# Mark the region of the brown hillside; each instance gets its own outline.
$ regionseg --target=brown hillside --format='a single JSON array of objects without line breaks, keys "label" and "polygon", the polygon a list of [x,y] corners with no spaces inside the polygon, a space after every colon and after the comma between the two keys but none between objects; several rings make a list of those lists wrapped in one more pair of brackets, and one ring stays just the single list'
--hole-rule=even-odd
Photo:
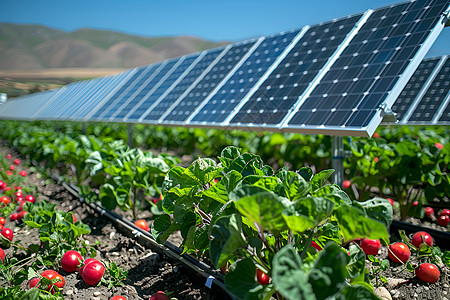
[{"label": "brown hillside", "polygon": [[45,65],[51,68],[59,67],[63,66],[68,67],[82,67],[86,66],[95,67],[103,67],[107,66],[112,67],[118,67],[115,57],[110,55],[104,50],[94,47],[83,41],[72,39],[63,39],[61,40],[51,41],[40,44],[35,47]]},{"label": "brown hillside", "polygon": [[160,54],[148,49],[129,42],[120,42],[122,43],[117,43],[108,49],[108,54],[109,54],[121,61],[121,66],[126,67],[133,67],[141,65],[149,64],[155,62],[163,60],[165,58],[160,56]]},{"label": "brown hillside", "polygon": [[155,62],[198,51],[223,45],[225,43],[216,43],[189,36],[169,37],[159,37],[151,38],[103,30],[98,30],[86,28],[72,32],[66,32],[36,25],[24,25],[8,23],[0,23],[0,70],[60,68],[130,68]]}]

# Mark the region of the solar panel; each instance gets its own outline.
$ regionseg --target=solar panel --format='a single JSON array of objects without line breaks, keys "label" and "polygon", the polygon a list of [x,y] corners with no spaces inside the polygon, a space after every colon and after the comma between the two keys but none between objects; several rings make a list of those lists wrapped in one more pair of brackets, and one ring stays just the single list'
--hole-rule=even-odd
[{"label": "solar panel", "polygon": [[144,67],[137,68],[134,74],[127,83],[106,101],[101,102],[100,107],[96,109],[96,111],[92,118],[98,120],[106,120],[110,119],[120,106],[133,94],[139,89],[146,88],[149,84],[148,80],[152,80],[160,71],[166,64],[157,64],[153,65],[149,65]]},{"label": "solar panel", "polygon": [[207,51],[201,59],[166,96],[160,99],[152,105],[148,105],[144,102],[132,113],[128,119],[130,121],[135,120],[146,123],[156,123],[171,106],[181,97],[186,93],[188,93],[203,76],[203,75],[215,62],[219,58],[226,52],[229,46]]},{"label": "solar panel", "polygon": [[106,77],[104,81],[99,86],[97,90],[91,90],[75,105],[68,106],[65,110],[60,113],[60,117],[70,120],[83,120],[86,116],[89,113],[106,97],[117,90],[127,79],[130,75],[131,71],[125,71],[127,72],[122,72],[113,76]]},{"label": "solar panel", "polygon": [[46,91],[32,94],[10,99],[6,102],[0,105],[0,118],[5,119],[27,120],[31,120],[34,113],[39,109],[56,94],[56,90]]},{"label": "solar panel", "polygon": [[176,83],[184,77],[188,70],[190,70],[197,62],[202,53],[195,53],[195,54],[183,57],[179,64],[177,65],[176,69],[171,72],[170,75],[165,78],[165,80],[161,80],[149,93],[140,93],[134,96],[130,99],[125,107],[121,108],[118,112],[114,117],[115,121],[121,120],[122,121],[127,120],[127,117],[135,112],[136,108],[141,106],[144,102],[146,104],[141,107],[144,111],[164,94],[169,92],[173,87],[174,83]]},{"label": "solar panel", "polygon": [[329,22],[311,27],[292,49],[289,53],[259,88],[234,116],[230,116],[230,125],[240,126],[249,124],[253,126],[259,124],[264,126],[270,124],[275,125],[281,122],[299,98],[322,69],[360,19],[362,15],[357,15]]},{"label": "solar panel", "polygon": [[412,114],[408,120],[408,123],[417,122],[431,122],[441,106],[446,95],[448,95],[450,87],[450,60],[447,59],[422,98],[416,107]]},{"label": "solar panel", "polygon": [[396,113],[396,119],[401,122],[407,112],[412,106],[415,101],[419,96],[421,92],[436,68],[441,58],[432,58],[430,59],[423,60],[395,102],[392,107],[392,111]]},{"label": "solar panel", "polygon": [[161,117],[162,123],[183,123],[195,110],[202,102],[232,70],[236,64],[240,63],[242,59],[257,41],[253,40],[233,45],[223,56],[209,71],[188,94],[178,100],[165,115]]},{"label": "solar panel", "polygon": [[[393,107],[413,122],[417,122],[425,116],[432,122],[449,120],[448,74],[447,67],[441,60],[436,64],[431,75],[436,82],[428,81],[419,74],[427,71],[419,66],[417,78],[414,72],[446,23],[450,2],[446,0],[412,0],[406,2],[278,34],[242,42],[169,60],[155,64],[133,69],[121,75],[74,83],[53,92],[51,97],[43,97],[38,100],[48,99],[41,107],[31,113],[33,118],[48,119],[94,120],[192,126],[218,126],[228,128],[245,128],[339,135],[371,135],[380,123],[386,111]],[[423,84],[421,91],[403,91],[403,87]],[[11,108],[3,106],[0,113],[7,116]],[[24,98],[23,103],[31,102],[31,98]]]},{"label": "solar panel", "polygon": [[64,101],[68,102],[67,99],[76,99],[71,97],[75,96],[73,95],[77,95],[87,86],[91,86],[93,81],[89,80],[89,81],[74,82],[56,91],[55,95],[48,100],[42,107],[33,114],[33,118],[38,119],[49,119],[53,115],[57,116],[56,112],[64,103]]},{"label": "solar panel", "polygon": [[[380,104],[393,102],[403,87],[403,81],[408,80],[418,63],[423,57],[430,46],[429,40],[433,40],[434,32],[439,32],[442,27],[436,28],[442,14],[448,7],[448,1],[444,0],[429,1],[418,0],[375,10],[325,76],[308,97],[301,102],[296,111],[288,121],[286,128],[292,129],[301,128],[337,130],[362,130],[374,131],[381,120],[380,111]],[[375,124],[372,129],[368,127],[371,122]]]},{"label": "solar panel", "polygon": [[266,37],[237,70],[226,82],[208,101],[203,103],[187,122],[190,124],[200,123],[215,124],[222,123],[234,110],[250,91],[277,60],[283,52],[293,41],[299,34],[301,30],[297,29],[272,36]]}]

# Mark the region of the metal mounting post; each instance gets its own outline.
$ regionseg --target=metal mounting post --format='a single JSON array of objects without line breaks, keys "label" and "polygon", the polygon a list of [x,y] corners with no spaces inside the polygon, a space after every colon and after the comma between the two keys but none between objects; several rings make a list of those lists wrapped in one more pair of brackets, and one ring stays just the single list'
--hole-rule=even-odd
[{"label": "metal mounting post", "polygon": [[343,137],[341,136],[333,136],[332,139],[332,167],[335,171],[333,174],[333,182],[338,185],[342,187],[344,175],[344,170],[343,163],[345,152],[344,154]]},{"label": "metal mounting post", "polygon": [[130,148],[134,148],[133,132],[133,128],[131,123],[128,123],[127,126],[127,143]]}]

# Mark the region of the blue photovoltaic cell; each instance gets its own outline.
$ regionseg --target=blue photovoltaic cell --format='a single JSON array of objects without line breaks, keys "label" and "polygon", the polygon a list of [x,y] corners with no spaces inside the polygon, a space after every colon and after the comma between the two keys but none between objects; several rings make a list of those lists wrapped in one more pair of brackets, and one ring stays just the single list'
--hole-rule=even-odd
[{"label": "blue photovoltaic cell", "polygon": [[233,118],[229,124],[277,124],[281,122],[308,86],[355,25],[357,21],[361,18],[361,14],[313,26],[308,30],[276,68]]},{"label": "blue photovoltaic cell", "polygon": [[448,0],[418,0],[376,10],[373,13],[318,85],[303,103],[298,111],[289,122],[289,126],[298,127],[310,126],[315,128],[339,126],[341,128],[355,127],[360,128],[365,128],[379,110],[379,106],[383,103],[389,93],[437,23],[443,13],[448,6]]},{"label": "blue photovoltaic cell", "polygon": [[263,75],[298,34],[300,30],[297,29],[265,38],[261,43],[229,79],[205,105],[201,109],[192,120],[191,123],[199,122],[218,123],[222,123]]},{"label": "blue photovoltaic cell", "polygon": [[405,114],[411,106],[421,90],[425,83],[429,78],[436,66],[440,59],[441,58],[433,58],[422,61],[409,81],[392,107],[392,111],[396,113],[396,119],[401,122]]},{"label": "blue photovoltaic cell", "polygon": [[[445,108],[442,115],[441,116],[438,121],[440,123],[450,123],[450,101]],[[449,97],[449,95],[446,96]]]},{"label": "blue photovoltaic cell", "polygon": [[198,57],[201,53],[195,53],[197,54],[184,57],[183,61],[176,67],[164,81],[159,83],[159,86],[150,93],[141,93],[134,95],[124,108],[121,109],[115,117],[114,115],[115,120],[122,119],[126,119],[127,115],[134,111],[141,104],[142,109],[141,111],[145,112],[150,106],[154,104],[157,99],[167,90],[171,87],[174,82],[185,72]]},{"label": "blue photovoltaic cell", "polygon": [[182,122],[186,120],[202,102],[216,87],[232,69],[247,53],[256,41],[252,41],[250,42],[246,42],[242,44],[231,47],[219,61],[185,97],[170,112],[165,118],[163,122],[168,121],[173,121]]},{"label": "blue photovoltaic cell", "polygon": [[74,83],[67,86],[62,89],[60,93],[56,94],[52,99],[51,103],[48,103],[44,109],[37,112],[33,117],[47,119],[57,119],[61,110],[64,106],[68,104],[75,105],[77,99],[85,93],[89,89],[93,87],[100,82],[98,78],[94,80],[88,80]]},{"label": "blue photovoltaic cell", "polygon": [[89,113],[106,97],[122,84],[125,79],[129,75],[131,71],[127,71],[111,76],[105,77],[105,80],[101,84],[98,89],[90,90],[88,94],[80,102],[78,106],[70,106],[63,112],[61,114],[62,117],[71,120],[81,120]]},{"label": "blue photovoltaic cell", "polygon": [[10,119],[29,120],[33,114],[41,108],[52,97],[56,94],[58,90],[51,90],[38,93],[22,96],[16,99],[10,99],[6,102],[0,105],[0,118]]},{"label": "blue photovoltaic cell", "polygon": [[177,85],[173,88],[171,92],[167,95],[154,107],[149,111],[147,105],[144,103],[136,109],[128,119],[129,121],[134,120],[154,121],[150,123],[158,121],[162,116],[177,100],[180,96],[188,90],[188,89],[199,77],[216,59],[224,50],[224,48],[219,48],[208,51],[201,59]]},{"label": "blue photovoltaic cell", "polygon": [[142,69],[138,70],[133,76],[127,83],[105,103],[102,106],[96,113],[93,117],[99,119],[106,120],[111,118],[130,96],[134,94],[137,90],[141,89],[143,85],[149,78],[153,78],[158,72],[160,64],[150,65]]},{"label": "blue photovoltaic cell", "polygon": [[446,96],[448,95],[450,88],[450,60],[448,58],[426,92],[416,107],[411,116],[408,120],[408,122],[430,122],[436,114]]}]

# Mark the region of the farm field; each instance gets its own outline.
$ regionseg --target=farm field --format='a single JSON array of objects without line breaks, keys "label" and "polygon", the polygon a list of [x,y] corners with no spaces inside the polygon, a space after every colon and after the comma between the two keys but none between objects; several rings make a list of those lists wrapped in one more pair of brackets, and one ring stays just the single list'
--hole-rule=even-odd
[{"label": "farm field", "polygon": [[[7,288],[0,291],[0,295],[23,294],[30,279],[49,266],[65,277],[66,285],[53,296],[66,299],[89,298],[109,299],[116,293],[131,299],[147,299],[159,290],[176,299],[216,299],[256,297],[325,299],[331,295],[352,300],[357,292],[364,299],[377,299],[372,292],[387,291],[392,299],[448,299],[450,255],[448,245],[432,234],[432,247],[426,237],[417,244],[412,231],[393,229],[394,219],[411,222],[448,234],[448,225],[438,220],[448,206],[448,129],[444,127],[429,128],[411,127],[381,128],[372,139],[354,138],[345,145],[354,154],[345,161],[345,182],[342,188],[330,183],[330,138],[325,136],[284,135],[273,133],[242,132],[133,126],[134,149],[128,147],[126,126],[115,124],[89,124],[83,129],[79,124],[43,122],[24,123],[7,121],[0,124],[3,134],[1,181],[9,182],[10,190],[3,188],[1,192],[12,200],[1,211],[15,235],[12,246],[6,249],[6,263],[0,273]],[[46,200],[56,204],[65,220],[69,211],[84,224],[74,223],[83,232],[75,246],[85,257],[94,257],[106,263],[105,279],[97,286],[88,286],[77,274],[63,271],[60,260],[70,243],[52,252],[44,244],[50,242],[42,232],[39,208],[47,205]],[[79,189],[85,202],[98,204],[130,221],[145,220],[152,238],[159,243],[168,242],[184,250],[186,255],[207,264],[231,295],[214,284],[211,290],[205,286],[206,278],[192,273],[188,268],[145,246],[119,226],[114,226],[49,178],[52,173]],[[20,223],[7,218],[20,204],[15,191],[13,177],[23,190],[36,196],[37,202],[24,207],[29,210]],[[37,258],[30,266],[7,268],[33,249]],[[425,263],[433,264],[430,275],[422,276],[419,266]],[[410,255],[397,252],[403,242]],[[40,240],[44,245],[41,251],[31,244],[39,245]],[[10,170],[16,158],[21,162]],[[241,150],[226,145],[241,145]],[[23,169],[27,176],[19,175]]]}]

